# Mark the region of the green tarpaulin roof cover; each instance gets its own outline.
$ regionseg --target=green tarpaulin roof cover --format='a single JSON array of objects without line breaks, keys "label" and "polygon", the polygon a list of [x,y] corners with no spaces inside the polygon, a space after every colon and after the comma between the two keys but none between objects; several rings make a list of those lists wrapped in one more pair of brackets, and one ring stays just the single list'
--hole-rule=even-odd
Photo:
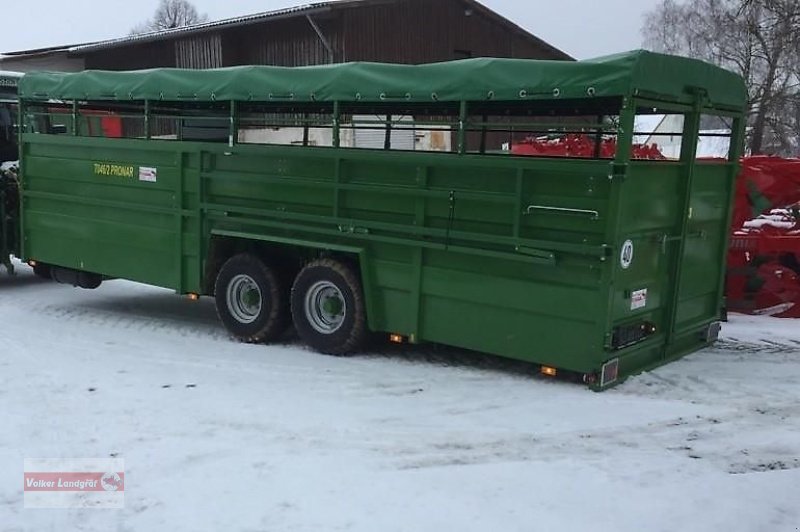
[{"label": "green tarpaulin roof cover", "polygon": [[305,102],[314,101],[370,102],[407,100],[412,102],[449,101],[515,101],[646,95],[677,102],[691,101],[698,88],[704,89],[712,105],[742,110],[745,106],[747,94],[742,77],[702,61],[641,51],[633,52],[578,62],[513,59],[480,58],[422,65],[408,65],[373,63],[355,63],[302,67],[246,66],[207,70],[161,69],[126,72],[102,71],[86,71],[78,73],[33,73],[24,76],[19,85],[21,98],[31,100],[190,100],[287,101]]}]

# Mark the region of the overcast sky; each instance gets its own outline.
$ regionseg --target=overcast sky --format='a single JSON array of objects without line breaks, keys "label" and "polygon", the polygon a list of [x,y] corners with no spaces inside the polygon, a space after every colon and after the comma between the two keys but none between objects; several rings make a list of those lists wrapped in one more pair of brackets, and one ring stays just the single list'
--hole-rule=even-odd
[{"label": "overcast sky", "polygon": [[[578,58],[587,58],[641,47],[640,30],[643,14],[657,4],[657,0],[487,0],[483,3],[553,45]],[[103,40],[127,35],[131,27],[150,17],[159,0],[39,0],[33,3],[17,0],[2,0],[2,13],[3,29],[0,35],[0,52]],[[195,6],[214,20],[261,12],[306,3],[302,0],[194,0]]]}]

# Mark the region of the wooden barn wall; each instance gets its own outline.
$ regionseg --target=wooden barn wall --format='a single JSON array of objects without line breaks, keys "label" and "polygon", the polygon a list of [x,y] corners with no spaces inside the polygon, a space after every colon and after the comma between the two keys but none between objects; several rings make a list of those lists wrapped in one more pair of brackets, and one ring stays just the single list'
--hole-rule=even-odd
[{"label": "wooden barn wall", "polygon": [[133,70],[176,66],[175,42],[170,40],[139,44],[132,44],[127,46],[94,52],[85,54],[86,69],[121,70]]},{"label": "wooden barn wall", "polygon": [[553,59],[552,53],[522,33],[510,31],[508,27],[476,10],[467,15],[468,5],[458,1],[402,0],[391,4],[366,6],[347,10],[344,16],[344,53],[346,61],[389,61],[412,64],[482,56]]},{"label": "wooden barn wall", "polygon": [[[378,61],[404,63],[422,63],[483,56],[555,59],[553,52],[534,39],[460,0],[375,0],[356,7],[334,8],[326,13],[316,13],[312,17],[334,49],[333,61]],[[332,58],[305,15],[296,16],[235,27],[221,28],[195,35],[156,42],[129,45],[86,54],[86,68],[120,70],[168,67],[202,68],[254,64],[297,66],[329,63]]]},{"label": "wooden barn wall", "polygon": [[[224,62],[226,66],[253,64],[288,66],[299,66],[330,63],[330,54],[305,16],[295,18],[280,20],[227,30],[223,35],[223,46]],[[315,16],[314,20],[334,49],[334,62],[342,62],[340,33],[335,18]]]},{"label": "wooden barn wall", "polygon": [[206,68],[217,68],[223,66],[222,41],[220,34],[208,34],[177,40],[175,43],[175,63],[178,68],[193,68],[197,69]]}]

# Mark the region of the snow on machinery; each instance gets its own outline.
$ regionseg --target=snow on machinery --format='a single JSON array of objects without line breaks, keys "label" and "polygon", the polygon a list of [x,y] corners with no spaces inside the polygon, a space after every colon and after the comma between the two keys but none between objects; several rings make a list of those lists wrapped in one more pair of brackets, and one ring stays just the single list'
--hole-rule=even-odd
[{"label": "snow on machinery", "polygon": [[744,158],[736,189],[731,241],[728,256],[727,291],[727,307],[729,311],[789,318],[800,318],[800,160],[761,156]]},{"label": "snow on machinery", "polygon": [[[544,157],[548,156],[561,157],[590,158],[610,159],[614,158],[617,150],[617,142],[615,137],[601,137],[599,140],[588,135],[572,133],[567,135],[550,137],[529,137],[511,146],[511,154],[516,155],[524,155]],[[664,160],[665,158],[658,145],[654,144],[634,144],[631,149],[631,158],[641,160]]]}]

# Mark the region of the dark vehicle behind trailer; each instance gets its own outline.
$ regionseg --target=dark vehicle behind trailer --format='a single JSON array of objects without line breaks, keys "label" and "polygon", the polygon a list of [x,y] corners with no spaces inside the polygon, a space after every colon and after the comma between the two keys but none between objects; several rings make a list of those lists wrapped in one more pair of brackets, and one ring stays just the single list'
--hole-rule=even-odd
[{"label": "dark vehicle behind trailer", "polygon": [[19,231],[18,224],[18,193],[17,178],[15,170],[10,164],[18,159],[18,140],[17,119],[18,115],[17,88],[21,74],[10,72],[0,71],[0,264],[9,270],[14,271],[10,259],[11,255],[19,255],[18,238]]}]

